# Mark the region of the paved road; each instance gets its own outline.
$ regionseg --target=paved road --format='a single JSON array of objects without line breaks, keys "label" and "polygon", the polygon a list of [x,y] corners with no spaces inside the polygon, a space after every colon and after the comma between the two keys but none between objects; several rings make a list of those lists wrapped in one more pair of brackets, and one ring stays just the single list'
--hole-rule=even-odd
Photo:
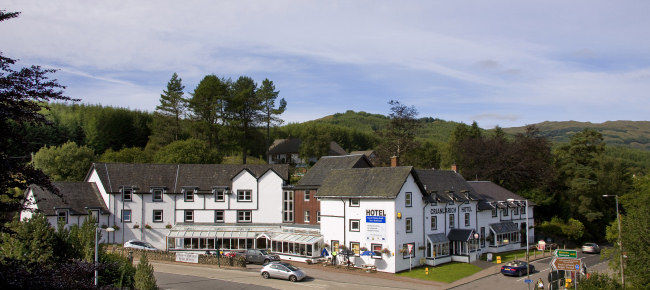
[{"label": "paved road", "polygon": [[305,280],[294,283],[288,281],[276,279],[263,279],[259,273],[259,266],[253,266],[247,270],[229,270],[200,265],[180,264],[151,262],[154,268],[158,284],[162,289],[254,289],[265,287],[277,289],[305,289],[312,288],[329,289],[352,289],[356,290],[369,288],[376,289],[441,289],[442,285],[425,284],[407,281],[401,281],[343,273],[337,273],[311,268],[306,270],[308,276]]},{"label": "paved road", "polygon": [[[452,289],[478,289],[476,288],[485,289],[528,289],[528,288],[524,281],[527,277],[526,276],[520,277],[515,277],[505,276],[499,273],[491,275],[454,288]],[[530,275],[531,280],[536,281],[541,277],[545,285],[547,285],[547,277],[549,272],[549,268],[552,257],[548,257],[531,263],[535,268],[535,272]],[[578,253],[578,258],[582,258],[589,272],[590,268],[595,265],[601,266],[603,262],[600,259],[600,254],[586,254]],[[531,290],[534,285],[531,283]]]},{"label": "paved road", "polygon": [[199,277],[195,276],[174,274],[168,273],[155,272],[154,274],[156,278],[158,286],[162,289],[243,289],[241,290],[250,289],[273,289],[273,288],[257,285],[233,282],[225,280]]}]

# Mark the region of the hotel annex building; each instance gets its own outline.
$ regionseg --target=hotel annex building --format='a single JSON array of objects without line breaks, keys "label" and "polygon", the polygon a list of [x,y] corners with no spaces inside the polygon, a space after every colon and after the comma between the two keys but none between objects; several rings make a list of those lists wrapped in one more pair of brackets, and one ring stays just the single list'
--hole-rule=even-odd
[{"label": "hotel annex building", "polygon": [[[380,272],[399,272],[420,264],[436,265],[452,261],[469,262],[476,260],[482,253],[507,251],[525,248],[525,224],[533,224],[533,204],[525,207],[522,198],[491,182],[466,182],[457,172],[441,170],[417,170],[411,167],[373,167],[363,155],[323,156],[295,186],[288,185],[288,165],[151,164],[93,163],[84,182],[56,182],[60,197],[34,185],[26,190],[26,210],[20,213],[22,219],[29,218],[35,212],[42,212],[54,226],[60,221],[68,225],[81,224],[88,215],[94,216],[101,227],[114,227],[116,231],[104,234],[101,242],[121,244],[132,239],[146,241],[163,250],[198,252],[255,248],[269,249],[287,260],[305,261],[320,258],[324,250],[341,251],[344,247],[356,253],[349,260],[358,265],[375,265]],[[526,210],[529,218],[527,223],[525,217]]]}]

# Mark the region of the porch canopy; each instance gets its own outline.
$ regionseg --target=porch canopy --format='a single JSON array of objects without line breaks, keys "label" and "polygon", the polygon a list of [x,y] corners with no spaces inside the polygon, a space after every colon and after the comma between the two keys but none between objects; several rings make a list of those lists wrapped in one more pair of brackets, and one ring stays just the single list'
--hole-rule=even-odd
[{"label": "porch canopy", "polygon": [[305,244],[314,244],[318,242],[323,239],[322,236],[313,235],[309,235],[296,233],[279,233],[271,236],[271,240],[274,241],[291,242]]},{"label": "porch canopy", "polygon": [[255,238],[260,234],[255,232],[241,231],[211,231],[189,230],[173,230],[169,233],[168,237],[173,238],[245,238]]},{"label": "porch canopy", "polygon": [[509,222],[494,223],[489,225],[490,227],[494,232],[496,235],[502,234],[518,232],[518,229],[516,225],[512,222],[508,221]]},{"label": "porch canopy", "polygon": [[426,236],[431,244],[447,243],[450,241],[444,233],[439,233],[437,234],[431,234]]},{"label": "porch canopy", "polygon": [[451,229],[447,237],[450,241],[455,241],[468,242],[472,237],[472,235],[474,231],[471,229]]}]

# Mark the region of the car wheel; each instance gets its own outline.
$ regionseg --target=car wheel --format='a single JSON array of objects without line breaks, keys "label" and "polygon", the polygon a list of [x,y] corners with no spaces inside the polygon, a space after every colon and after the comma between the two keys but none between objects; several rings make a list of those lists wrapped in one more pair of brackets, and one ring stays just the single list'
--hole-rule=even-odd
[{"label": "car wheel", "polygon": [[271,261],[269,259],[265,259],[263,263],[265,265],[269,263]]},{"label": "car wheel", "polygon": [[263,278],[268,279],[269,279],[270,276],[268,272],[263,272],[262,275]]},{"label": "car wheel", "polygon": [[297,277],[294,275],[292,275],[289,277],[289,281],[294,282],[298,281],[297,280]]}]

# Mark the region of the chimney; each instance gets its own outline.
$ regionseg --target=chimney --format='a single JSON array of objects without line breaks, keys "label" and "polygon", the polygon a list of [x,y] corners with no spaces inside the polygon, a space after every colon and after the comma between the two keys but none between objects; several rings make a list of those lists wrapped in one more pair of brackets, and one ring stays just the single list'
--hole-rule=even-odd
[{"label": "chimney", "polygon": [[457,165],[456,164],[452,164],[451,166],[451,170],[457,173],[458,172],[457,169]]},{"label": "chimney", "polygon": [[395,167],[399,166],[399,157],[397,156],[392,156],[390,159],[391,163],[391,167]]}]

